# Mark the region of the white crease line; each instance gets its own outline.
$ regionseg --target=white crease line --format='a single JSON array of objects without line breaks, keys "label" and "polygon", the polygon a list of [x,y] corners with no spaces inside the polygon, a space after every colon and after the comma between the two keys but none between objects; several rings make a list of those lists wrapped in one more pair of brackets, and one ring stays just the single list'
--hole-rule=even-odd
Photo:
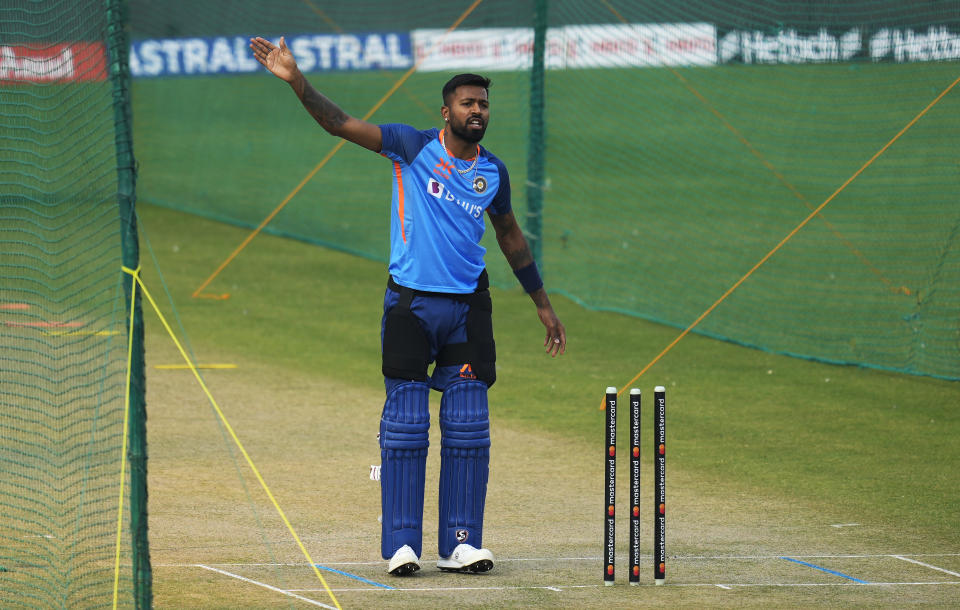
[{"label": "white crease line", "polygon": [[592,557],[554,557],[556,558],[546,557],[520,558],[509,558],[501,559],[498,561],[515,562],[530,562],[553,561],[601,561],[603,556],[594,556]]},{"label": "white crease line", "polygon": [[[871,554],[830,554],[808,555],[784,553],[775,555],[757,555],[685,556],[679,555],[669,556],[670,560],[679,561],[740,560],[755,560],[778,559],[785,555],[801,559],[864,559],[896,557],[900,558],[917,557],[960,557],[960,553],[929,553]],[[593,557],[550,557],[528,558],[497,558],[497,563],[508,562],[554,562],[601,561],[601,556]],[[303,562],[277,563],[257,562],[259,563],[207,563],[211,566],[238,567],[301,567],[310,565]],[[386,563],[382,560],[363,562],[321,562],[326,566],[377,566]],[[188,563],[184,564],[176,563],[169,564],[159,563],[152,563],[153,567],[178,568],[193,567],[199,564]],[[647,560],[652,556],[646,555]]]},{"label": "white crease line", "polygon": [[[602,561],[602,556],[592,557],[551,557],[529,558],[496,558],[497,563],[512,562],[553,562]],[[304,562],[285,562],[281,563],[253,562],[251,563],[210,563],[206,565],[232,567],[295,567],[310,566]],[[325,566],[379,566],[385,564],[385,560],[377,561],[353,562],[321,562]],[[169,564],[153,563],[153,567],[192,567],[198,564]],[[647,555],[647,559],[653,556]]]},{"label": "white crease line", "polygon": [[[821,587],[869,587],[960,585],[960,581],[929,581],[927,582],[872,582],[866,583],[848,582],[816,583],[674,583],[667,582],[665,586],[670,587],[718,587],[722,589],[769,587],[781,588],[798,587],[806,588]],[[330,588],[337,593],[365,593],[376,592],[384,594],[391,594],[395,592],[443,592],[466,591],[555,590],[562,592],[569,589],[601,588],[601,585],[590,584],[576,585],[565,584],[557,586],[501,586],[479,587],[417,587],[385,589],[367,587],[363,588]],[[322,589],[291,589],[297,591],[307,593],[324,593]],[[651,583],[639,585],[643,587],[655,587],[662,588],[662,586]]]},{"label": "white crease line", "polygon": [[[466,591],[502,591],[525,590],[548,590],[558,592],[570,589],[598,588],[602,586],[597,584],[575,585],[565,585],[546,586],[542,585],[524,586],[448,587],[395,587],[391,589],[359,588],[331,588],[332,591],[339,593],[353,593],[379,591],[389,595],[395,592],[443,592]],[[321,593],[321,589],[292,589],[290,590],[306,593]]]},{"label": "white crease line", "polygon": [[337,610],[335,607],[327,605],[315,600],[301,596],[279,588],[241,576],[222,570],[201,564],[193,564],[194,567],[198,567],[248,583],[256,585],[281,594],[286,595],[313,605],[331,610]]},{"label": "white crease line", "polygon": [[891,555],[891,557],[925,567],[931,569],[939,571],[950,575],[960,577],[960,573],[952,571],[919,561],[902,556],[898,555]]},{"label": "white crease line", "polygon": [[[826,554],[806,555],[785,553],[777,555],[747,555],[739,556],[735,555],[717,556],[672,556],[668,559],[678,561],[742,560],[754,560],[781,559],[785,554],[797,559],[867,559],[886,558],[894,556],[890,554]],[[960,553],[923,554],[909,553],[903,553],[899,556],[908,557],[959,557]]]},{"label": "white crease line", "polygon": [[[842,587],[904,586],[942,585],[960,585],[960,581],[931,581],[927,582],[861,582],[805,583],[726,583],[726,586],[731,588],[742,587]],[[722,585],[714,583],[676,583],[671,586],[682,587],[717,587]]]}]

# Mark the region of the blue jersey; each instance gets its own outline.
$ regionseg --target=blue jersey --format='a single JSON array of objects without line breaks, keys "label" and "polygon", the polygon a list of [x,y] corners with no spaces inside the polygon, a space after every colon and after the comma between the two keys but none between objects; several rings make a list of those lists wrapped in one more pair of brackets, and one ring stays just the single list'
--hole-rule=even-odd
[{"label": "blue jersey", "polygon": [[448,152],[442,141],[443,132],[435,128],[421,131],[404,124],[380,125],[382,136],[381,154],[393,162],[393,187],[391,225],[391,249],[389,272],[398,284],[419,290],[448,293],[473,293],[484,266],[485,248],[479,245],[485,230],[484,213],[489,207],[494,214],[505,214],[511,211],[509,176],[505,166],[499,159],[478,145],[475,161],[458,159]]}]

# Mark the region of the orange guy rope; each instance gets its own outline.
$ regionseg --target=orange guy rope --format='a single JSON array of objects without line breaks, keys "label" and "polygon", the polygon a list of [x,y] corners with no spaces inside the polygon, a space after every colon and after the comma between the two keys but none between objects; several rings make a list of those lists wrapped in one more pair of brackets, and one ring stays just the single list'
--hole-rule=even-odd
[{"label": "orange guy rope", "polygon": [[[345,31],[325,13],[322,9],[318,7],[310,0],[303,0],[304,3],[336,32],[341,34]],[[421,108],[428,117],[433,117],[433,113],[422,101],[405,90],[410,101]],[[378,72],[388,80],[392,79],[388,72],[384,71]]]},{"label": "orange guy rope", "polygon": [[[813,209],[812,205],[806,197],[770,162],[754,147],[750,141],[715,108],[703,95],[678,72],[672,68],[668,67],[670,71],[735,137],[739,141],[776,177],[778,181],[809,209]],[[821,220],[835,237],[848,248],[855,257],[863,264],[894,294],[911,294],[910,288],[903,286],[894,286],[893,282],[883,275],[881,271],[825,217],[821,215]]]},{"label": "orange guy rope", "polygon": [[[720,111],[685,78],[675,69],[668,65],[663,66],[687,88],[710,113],[714,115],[725,128],[733,134],[735,138],[773,174],[778,181],[809,209],[813,209],[812,205],[806,197],[769,161],[752,144]],[[910,295],[912,290],[905,286],[895,286],[893,282],[883,275],[881,271],[825,217],[820,218],[833,235],[850,250],[852,254],[874,274],[887,288],[891,293]],[[606,0],[601,0],[607,9],[623,23],[628,24],[625,18]]]},{"label": "orange guy rope", "polygon": [[[228,293],[218,295],[201,293],[262,230],[300,191],[313,177],[345,144],[345,140],[340,140],[334,147],[305,177],[235,250],[220,265],[192,294],[192,298],[210,298],[223,300],[230,297]],[[413,65],[362,118],[366,122],[412,75],[422,62],[423,58]],[[475,0],[447,30],[441,40],[455,30],[474,10],[483,0]]]},{"label": "orange guy rope", "polygon": [[309,0],[303,0],[304,3],[336,32],[339,33],[343,33],[343,31],[338,24],[328,17],[324,11]]},{"label": "orange guy rope", "polygon": [[[618,396],[651,368],[717,307],[803,228],[812,219],[873,163],[877,159],[948,93],[960,82],[958,77],[915,117],[822,203],[815,209],[797,226],[705,311],[687,327],[665,348],[648,364],[618,391]],[[605,409],[605,403],[600,409]]]}]

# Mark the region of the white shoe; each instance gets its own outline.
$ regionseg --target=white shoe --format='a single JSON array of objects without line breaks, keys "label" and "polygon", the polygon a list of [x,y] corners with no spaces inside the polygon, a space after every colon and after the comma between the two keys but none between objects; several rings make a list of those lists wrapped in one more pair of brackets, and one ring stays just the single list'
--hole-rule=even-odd
[{"label": "white shoe", "polygon": [[388,572],[395,576],[405,576],[413,573],[421,568],[419,559],[413,549],[408,545],[404,545],[394,553],[389,563]]},{"label": "white shoe", "polygon": [[466,572],[471,572],[476,573],[489,571],[493,568],[494,560],[492,552],[485,548],[478,549],[468,544],[459,544],[449,557],[439,559],[437,564],[438,568],[445,571]]}]

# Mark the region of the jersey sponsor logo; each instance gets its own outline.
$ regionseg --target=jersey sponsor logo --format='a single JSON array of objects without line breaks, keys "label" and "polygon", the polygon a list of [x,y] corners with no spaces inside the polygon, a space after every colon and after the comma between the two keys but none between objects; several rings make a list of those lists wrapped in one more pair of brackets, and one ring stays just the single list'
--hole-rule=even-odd
[{"label": "jersey sponsor logo", "polygon": [[453,203],[467,212],[472,217],[476,219],[481,218],[484,208],[483,206],[467,201],[459,199],[442,183],[433,178],[429,178],[427,184],[427,192],[436,199]]},{"label": "jersey sponsor logo", "polygon": [[428,193],[432,196],[438,199],[442,199],[444,192],[444,185],[436,180],[432,178],[428,180]]},{"label": "jersey sponsor logo", "polygon": [[459,376],[461,378],[475,380],[477,378],[473,371],[471,365],[468,363],[464,363],[460,369]]}]

